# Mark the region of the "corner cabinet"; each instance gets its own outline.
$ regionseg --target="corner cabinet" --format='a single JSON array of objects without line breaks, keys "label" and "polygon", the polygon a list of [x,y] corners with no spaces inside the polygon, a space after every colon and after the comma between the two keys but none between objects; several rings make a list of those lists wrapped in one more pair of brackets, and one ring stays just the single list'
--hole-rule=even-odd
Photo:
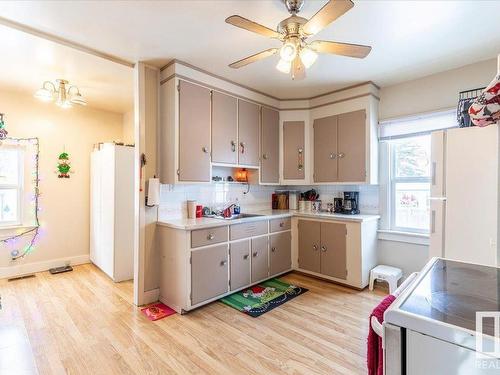
[{"label": "corner cabinet", "polygon": [[305,151],[305,121],[283,121],[283,179],[292,181],[301,180],[305,180],[306,176],[305,172],[306,168]]},{"label": "corner cabinet", "polygon": [[186,230],[160,226],[158,232],[161,261],[160,300],[180,313],[196,308],[254,284],[290,271],[292,267],[290,218],[269,219],[259,220],[210,228]]}]

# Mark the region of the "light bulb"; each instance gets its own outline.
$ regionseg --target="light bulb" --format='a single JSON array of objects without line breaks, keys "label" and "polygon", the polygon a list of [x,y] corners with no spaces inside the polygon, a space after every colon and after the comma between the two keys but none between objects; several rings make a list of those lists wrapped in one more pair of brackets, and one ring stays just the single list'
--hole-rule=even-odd
[{"label": "light bulb", "polygon": [[277,65],[276,64],[276,69],[283,73],[288,74],[290,73],[291,67],[291,62],[285,61],[284,59],[280,59]]},{"label": "light bulb", "polygon": [[296,44],[291,41],[287,41],[281,48],[280,50],[280,54],[281,58],[287,62],[289,62],[293,61],[297,54],[297,49]]},{"label": "light bulb", "polygon": [[317,59],[318,55],[316,52],[309,48],[305,47],[300,52],[300,58],[306,69],[313,65]]}]

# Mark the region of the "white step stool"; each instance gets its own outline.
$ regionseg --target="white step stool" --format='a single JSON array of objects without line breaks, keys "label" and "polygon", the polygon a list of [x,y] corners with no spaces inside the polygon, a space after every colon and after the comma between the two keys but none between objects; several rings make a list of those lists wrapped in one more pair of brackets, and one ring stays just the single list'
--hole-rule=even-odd
[{"label": "white step stool", "polygon": [[374,282],[376,280],[381,280],[386,281],[389,285],[389,292],[392,294],[397,288],[398,281],[402,278],[402,270],[394,267],[383,265],[379,265],[370,271],[369,290],[373,290]]}]

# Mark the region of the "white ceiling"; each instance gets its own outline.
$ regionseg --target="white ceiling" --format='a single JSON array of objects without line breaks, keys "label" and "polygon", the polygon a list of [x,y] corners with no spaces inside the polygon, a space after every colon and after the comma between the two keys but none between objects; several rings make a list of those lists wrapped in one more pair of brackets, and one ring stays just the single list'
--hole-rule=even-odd
[{"label": "white ceiling", "polygon": [[133,69],[47,40],[16,30],[0,25],[1,54],[0,59],[0,88],[26,92],[32,94],[40,87],[45,80],[54,81],[60,78],[65,79],[78,86],[83,96],[87,99],[89,107],[120,113],[125,113],[133,108]]},{"label": "white ceiling", "polygon": [[[232,80],[280,98],[308,97],[361,82],[371,80],[382,86],[393,84],[495,57],[500,51],[500,1],[368,1],[354,0],[355,7],[313,38],[371,45],[374,49],[366,59],[360,60],[324,54],[308,72],[308,77],[303,81],[296,82],[275,70],[276,56],[236,70],[226,67],[229,63],[259,51],[279,45],[279,42],[234,27],[225,23],[224,18],[236,13],[272,28],[289,15],[280,0],[254,1],[207,0],[203,1],[100,1],[96,2],[56,1],[0,1],[1,16],[133,62],[145,59],[161,66],[172,58],[176,58]],[[300,16],[310,17],[324,4],[326,0],[307,0]],[[99,78],[107,78],[104,73]]]}]

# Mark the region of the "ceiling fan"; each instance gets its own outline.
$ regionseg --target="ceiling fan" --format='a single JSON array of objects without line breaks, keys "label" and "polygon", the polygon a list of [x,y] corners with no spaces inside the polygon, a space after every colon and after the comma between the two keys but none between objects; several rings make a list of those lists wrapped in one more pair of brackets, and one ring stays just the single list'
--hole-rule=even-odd
[{"label": "ceiling fan", "polygon": [[308,20],[297,15],[304,5],[304,0],[283,0],[287,9],[291,16],[280,22],[277,27],[277,31],[237,15],[230,16],[224,21],[234,26],[274,39],[280,40],[283,44],[280,48],[271,48],[232,63],[228,66],[236,69],[257,61],[280,53],[280,59],[276,67],[279,71],[291,75],[292,79],[296,80],[305,78],[305,70],[314,64],[317,58],[317,53],[327,53],[358,58],[365,58],[370,52],[372,47],[363,45],[317,40],[308,43],[306,39],[322,30],[353,7],[354,3],[350,0],[329,0],[313,17]]}]

